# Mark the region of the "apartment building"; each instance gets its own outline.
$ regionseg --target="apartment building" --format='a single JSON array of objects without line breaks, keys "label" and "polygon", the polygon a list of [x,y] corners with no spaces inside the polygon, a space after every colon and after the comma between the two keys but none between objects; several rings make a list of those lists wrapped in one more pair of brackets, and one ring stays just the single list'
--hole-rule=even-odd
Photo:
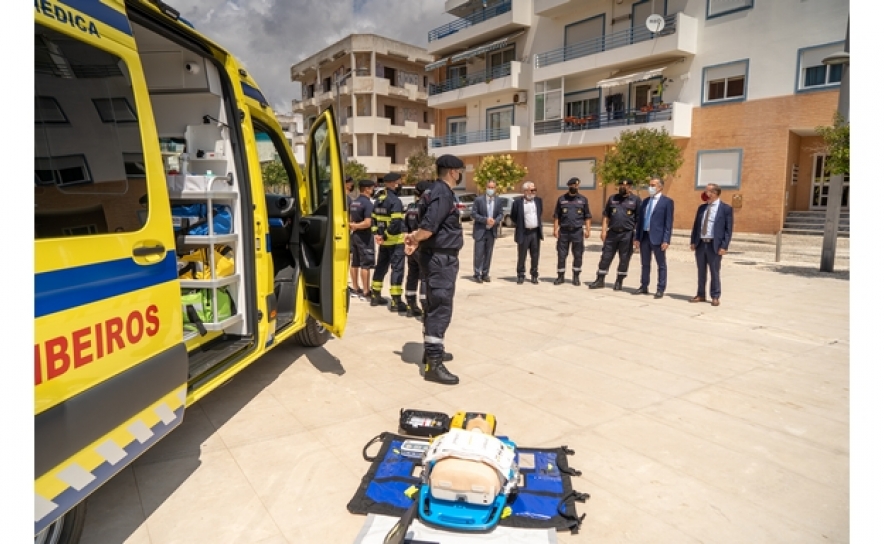
[{"label": "apartment building", "polygon": [[[290,67],[291,79],[302,84],[302,97],[293,101],[293,113],[303,115],[305,127],[310,127],[317,114],[330,105],[335,108],[341,133],[344,160],[355,160],[366,166],[370,175],[380,177],[390,172],[405,172],[407,157],[421,149],[427,150],[428,140],[436,134],[431,109],[427,106],[429,84],[433,83],[433,77],[424,67],[434,59],[422,48],[371,34],[353,34]],[[294,138],[295,144],[303,144],[306,138],[302,135]]]},{"label": "apartment building", "polygon": [[[703,187],[711,181],[723,187],[722,199],[735,206],[735,231],[776,234],[789,211],[825,209],[828,178],[824,171],[825,157],[814,127],[833,123],[843,67],[823,65],[822,58],[843,50],[849,8],[847,0],[446,0],[445,10],[457,19],[428,33],[428,51],[438,58],[427,67],[440,83],[430,86],[428,105],[436,109],[437,136],[430,142],[430,153],[460,155],[468,165],[461,189],[474,190],[471,173],[487,153],[509,153],[529,168],[529,177],[548,201],[566,189],[565,181],[577,175],[597,220],[608,192],[591,171],[622,132],[642,127],[666,129],[684,150],[685,163],[664,189],[676,202],[675,228],[690,229]],[[841,204],[849,206],[849,180]]]},{"label": "apartment building", "polygon": [[[301,165],[305,164],[305,154],[304,121],[302,114],[288,113],[280,113],[276,112],[275,116],[282,128],[288,144],[292,149],[296,160]],[[259,153],[262,153],[261,143],[259,141]],[[262,162],[265,155],[261,154]],[[295,143],[297,139],[301,143]]]}]

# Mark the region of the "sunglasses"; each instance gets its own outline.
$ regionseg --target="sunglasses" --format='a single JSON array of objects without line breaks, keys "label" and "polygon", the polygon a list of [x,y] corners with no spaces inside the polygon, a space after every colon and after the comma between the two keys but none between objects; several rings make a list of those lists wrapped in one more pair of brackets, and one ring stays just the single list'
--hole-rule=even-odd
[{"label": "sunglasses", "polygon": [[537,192],[536,189],[529,189],[527,190],[526,191],[526,192],[531,193],[535,193]]}]

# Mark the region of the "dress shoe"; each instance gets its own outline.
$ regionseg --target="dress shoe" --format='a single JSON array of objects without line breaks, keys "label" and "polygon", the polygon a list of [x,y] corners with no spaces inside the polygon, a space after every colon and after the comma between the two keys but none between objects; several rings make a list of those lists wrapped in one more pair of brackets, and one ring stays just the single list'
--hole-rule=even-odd
[{"label": "dress shoe", "polygon": [[491,280],[490,276],[486,276],[488,275],[482,277],[482,281],[487,283],[491,282]]},{"label": "dress shoe", "polygon": [[534,284],[538,284],[539,282],[538,276],[536,275],[532,275],[531,279],[531,283]]},{"label": "dress shoe", "polygon": [[716,298],[715,297],[712,301],[711,305],[714,306],[719,306],[720,304],[720,300]]},{"label": "dress shoe", "polygon": [[693,303],[706,302],[706,300],[704,296],[696,296],[689,300],[690,303]]},{"label": "dress shoe", "polygon": [[477,283],[483,283],[481,276],[475,275],[473,276],[473,280]]},{"label": "dress shoe", "polygon": [[639,295],[644,294],[646,295],[650,293],[646,287],[641,287],[632,292],[633,295]]},{"label": "dress shoe", "polygon": [[654,296],[655,299],[659,299],[663,298],[664,294],[664,292],[662,291],[657,291]]},{"label": "dress shoe", "polygon": [[523,284],[525,279],[525,277],[523,276],[518,276],[517,279],[516,283],[519,285]]}]

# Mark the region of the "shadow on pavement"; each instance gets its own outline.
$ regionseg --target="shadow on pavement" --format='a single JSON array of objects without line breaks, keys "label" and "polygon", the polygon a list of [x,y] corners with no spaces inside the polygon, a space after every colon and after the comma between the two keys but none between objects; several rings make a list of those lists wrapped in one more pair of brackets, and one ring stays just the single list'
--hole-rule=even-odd
[{"label": "shadow on pavement", "polygon": [[810,266],[807,267],[791,265],[767,265],[762,268],[765,270],[776,272],[783,274],[805,277],[824,278],[829,278],[843,280],[850,280],[850,275],[849,270],[837,270],[831,273],[822,272],[817,268]]},{"label": "shadow on pavement", "polygon": [[346,371],[338,358],[330,354],[325,348],[320,347],[318,348],[311,348],[305,349],[304,353],[312,366],[321,372],[334,374],[340,376],[346,373]]},{"label": "shadow on pavement", "polygon": [[394,354],[399,355],[402,361],[406,363],[418,365],[422,361],[424,347],[422,343],[414,342],[406,342],[403,346],[401,351],[394,351]]}]

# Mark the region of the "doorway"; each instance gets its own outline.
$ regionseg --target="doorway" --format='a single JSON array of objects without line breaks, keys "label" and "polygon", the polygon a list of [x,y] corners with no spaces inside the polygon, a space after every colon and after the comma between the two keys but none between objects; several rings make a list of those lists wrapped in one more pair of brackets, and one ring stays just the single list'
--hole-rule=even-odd
[{"label": "doorway", "polygon": [[[827,173],[825,165],[827,157],[826,154],[818,153],[813,156],[813,163],[810,210],[821,210],[826,209],[828,202],[828,198],[830,174]],[[841,203],[842,210],[849,210],[849,173],[844,175]]]}]

